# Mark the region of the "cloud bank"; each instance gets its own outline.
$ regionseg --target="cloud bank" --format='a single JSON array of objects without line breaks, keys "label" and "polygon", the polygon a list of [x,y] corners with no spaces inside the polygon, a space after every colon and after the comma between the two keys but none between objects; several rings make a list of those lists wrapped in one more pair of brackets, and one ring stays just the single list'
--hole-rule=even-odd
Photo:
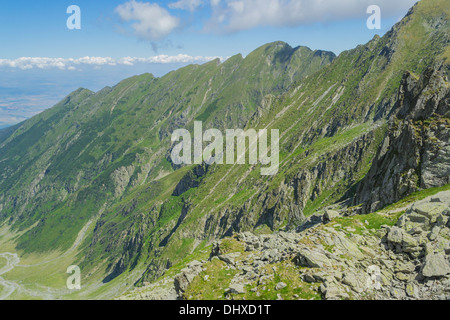
[{"label": "cloud bank", "polygon": [[132,66],[139,63],[146,64],[170,64],[193,63],[204,63],[218,58],[224,61],[223,57],[192,56],[184,54],[173,55],[175,56],[163,55],[159,55],[145,58],[135,57],[125,57],[118,59],[114,59],[110,57],[84,57],[76,59],[72,58],[58,58],[36,57],[23,57],[16,59],[0,59],[0,68],[8,68],[26,70],[37,68],[38,69],[43,69],[56,68],[62,70],[76,70],[81,67],[90,67],[113,66],[121,65],[126,66]]}]

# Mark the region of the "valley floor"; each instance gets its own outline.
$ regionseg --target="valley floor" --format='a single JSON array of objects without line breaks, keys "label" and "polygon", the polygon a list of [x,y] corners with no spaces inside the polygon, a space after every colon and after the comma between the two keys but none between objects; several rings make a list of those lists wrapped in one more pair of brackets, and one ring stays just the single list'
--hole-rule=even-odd
[{"label": "valley floor", "polygon": [[[0,300],[47,300],[108,299],[112,298],[127,290],[142,272],[142,269],[133,274],[128,274],[108,283],[103,283],[104,270],[101,266],[87,275],[82,272],[82,290],[68,290],[67,285],[67,279],[71,276],[67,272],[67,268],[72,265],[76,265],[78,250],[87,233],[92,231],[92,220],[80,231],[76,240],[70,249],[64,252],[56,251],[43,254],[22,254],[15,251],[14,238],[18,235],[13,233],[5,226],[0,226]],[[133,279],[128,282],[127,277],[131,277]]]}]

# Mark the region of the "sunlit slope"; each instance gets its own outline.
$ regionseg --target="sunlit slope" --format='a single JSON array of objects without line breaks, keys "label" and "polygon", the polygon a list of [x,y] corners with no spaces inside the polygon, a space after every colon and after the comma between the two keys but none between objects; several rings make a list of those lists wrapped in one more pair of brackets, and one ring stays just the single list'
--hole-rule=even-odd
[{"label": "sunlit slope", "polygon": [[[307,216],[325,206],[352,196],[358,183],[368,171],[383,139],[388,125],[387,121],[398,107],[400,84],[406,70],[420,76],[427,67],[437,67],[442,61],[442,55],[448,47],[448,10],[443,1],[424,1],[415,6],[404,19],[382,38],[376,37],[367,44],[341,54],[332,64],[306,79],[300,81],[286,94],[279,98],[268,97],[248,123],[247,128],[271,128],[281,130],[281,166],[279,174],[273,177],[261,177],[259,166],[213,166],[204,177],[200,177],[201,183],[180,196],[173,196],[163,205],[141,198],[138,209],[126,210],[126,215],[120,215],[116,209],[108,214],[129,226],[127,237],[116,245],[107,246],[122,254],[111,266],[114,274],[118,274],[140,261],[150,265],[147,275],[150,279],[159,274],[169,265],[179,260],[184,253],[203,246],[216,238],[236,231],[249,230],[269,231],[288,226],[293,227]],[[106,222],[98,231],[101,237],[92,241],[91,248],[94,256],[102,252],[105,259],[110,251],[101,249],[101,239],[106,240],[110,231],[117,227]],[[122,203],[119,208],[133,208],[134,199]],[[154,221],[165,221],[164,228],[154,228]],[[139,242],[139,249],[131,244]],[[134,221],[140,221],[138,229]]]},{"label": "sunlit slope", "polygon": [[106,88],[96,93],[81,88],[67,97],[61,103],[22,124],[14,131],[2,132],[0,146],[0,220],[8,219],[14,229],[21,230],[38,222],[37,226],[20,238],[18,248],[28,251],[43,251],[69,247],[84,224],[91,218],[143,183],[150,182],[173,171],[165,156],[170,145],[170,136],[174,129],[192,126],[194,120],[204,121],[206,125],[220,127],[242,127],[251,116],[266,94],[278,94],[286,90],[292,82],[313,73],[331,62],[335,56],[328,52],[316,52],[303,47],[293,48],[284,43],[278,42],[261,47],[244,59],[240,55],[233,57],[221,64],[218,60],[199,66],[192,65],[170,73],[162,78],[156,78],[149,74],[134,77],[123,81],[112,88]]}]

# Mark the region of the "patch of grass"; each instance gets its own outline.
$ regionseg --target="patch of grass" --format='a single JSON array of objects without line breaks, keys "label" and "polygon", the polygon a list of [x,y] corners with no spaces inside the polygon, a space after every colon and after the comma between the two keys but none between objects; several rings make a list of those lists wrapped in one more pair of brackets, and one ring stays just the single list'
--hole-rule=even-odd
[{"label": "patch of grass", "polygon": [[221,254],[226,254],[235,252],[239,252],[243,253],[245,250],[243,243],[236,240],[237,239],[231,238],[226,238],[222,240],[220,247]]},{"label": "patch of grass", "polygon": [[[289,300],[295,300],[299,299],[310,300],[320,300],[321,296],[318,290],[318,284],[311,284],[303,282],[300,277],[300,272],[302,268],[294,265],[288,261],[265,266],[261,272],[268,277],[263,281],[256,281],[245,285],[245,293],[241,294],[232,294],[226,293],[226,289],[230,286],[231,281],[237,273],[237,270],[228,268],[224,262],[218,259],[214,259],[204,265],[205,270],[194,279],[185,291],[184,298],[190,300],[223,300],[227,299],[240,300],[274,300],[278,299],[280,294],[282,299]],[[284,282],[287,286],[279,291],[275,290],[276,286],[279,282]],[[247,256],[243,255],[236,260],[243,260]],[[233,244],[233,239],[225,239],[230,241],[230,245]]]},{"label": "patch of grass", "polygon": [[450,47],[447,47],[442,56],[442,57],[448,65],[449,63],[450,65]]},{"label": "patch of grass", "polygon": [[164,256],[170,257],[173,259],[177,259],[177,257],[182,257],[186,255],[186,253],[191,253],[193,250],[194,239],[188,238],[183,239],[174,241],[171,245],[166,248],[166,251]]},{"label": "patch of grass", "polygon": [[355,230],[355,231],[351,233],[362,235],[364,230],[368,230],[375,231],[380,229],[382,225],[394,226],[398,221],[401,216],[406,212],[404,211],[401,211],[390,214],[384,214],[380,212],[373,213],[365,215],[360,215],[349,217],[344,217],[338,218],[331,223],[331,226],[335,227],[338,230],[342,230],[347,231],[346,228],[351,228]]},{"label": "patch of grass", "polygon": [[252,232],[256,235],[272,234],[272,231],[268,225],[264,224],[259,226]]},{"label": "patch of grass", "polygon": [[439,187],[431,188],[415,192],[396,203],[394,204],[389,205],[383,208],[381,211],[386,211],[393,210],[407,206],[417,201],[419,201],[443,191],[447,191],[450,190],[450,184],[449,184]]},{"label": "patch of grass", "polygon": [[[184,297],[189,300],[226,300],[225,291],[229,286],[231,281],[237,272],[237,270],[227,269],[225,263],[218,259],[214,259],[204,266],[206,270],[204,271],[192,281],[185,292]],[[205,276],[209,277],[205,281]]]},{"label": "patch of grass", "polygon": [[6,266],[6,259],[1,257],[0,258],[0,269],[1,269]]},{"label": "patch of grass", "polygon": [[181,272],[181,270],[185,268],[187,264],[195,260],[199,261],[203,260],[207,260],[210,256],[212,245],[206,246],[206,243],[203,243],[197,247],[193,252],[193,253],[187,256],[179,262],[174,265],[168,270],[167,271],[162,278],[169,276],[174,276]]},{"label": "patch of grass", "polygon": [[450,184],[443,186],[419,191],[414,193],[394,204],[388,206],[376,212],[365,215],[360,215],[349,217],[341,217],[334,220],[329,225],[334,227],[340,230],[348,228],[354,228],[356,234],[362,234],[365,229],[375,231],[380,229],[382,225],[393,226],[397,223],[400,217],[404,214],[406,210],[401,210],[401,208],[407,207],[413,203],[434,195],[440,192],[450,190]]},{"label": "patch of grass", "polygon": [[[233,296],[234,300],[239,300],[243,299],[248,300],[277,300],[279,294],[283,300],[296,300],[300,299],[305,300],[321,300],[321,295],[318,291],[319,284],[310,284],[302,281],[299,274],[300,268],[295,266],[289,262],[284,262],[276,264],[265,266],[265,274],[272,278],[266,282],[256,285],[247,285],[245,294],[237,296]],[[277,284],[281,282],[286,283],[286,287],[278,291],[275,289]]]}]

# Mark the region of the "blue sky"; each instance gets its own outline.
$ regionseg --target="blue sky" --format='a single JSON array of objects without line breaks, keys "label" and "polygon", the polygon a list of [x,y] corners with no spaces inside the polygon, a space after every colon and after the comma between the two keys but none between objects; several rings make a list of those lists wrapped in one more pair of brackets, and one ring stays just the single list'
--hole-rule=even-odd
[{"label": "blue sky", "polygon": [[[287,42],[292,46],[304,45],[314,49],[330,50],[338,54],[370,40],[376,34],[383,35],[399,20],[416,1],[412,0],[182,0],[157,1],[138,0],[2,0],[0,8],[0,128],[23,120],[51,106],[70,92],[80,87],[98,90],[105,86],[112,85],[129,76],[149,72],[159,76],[190,63],[203,63],[215,57],[227,58],[238,53],[245,55],[265,43],[281,40]],[[369,16],[366,8],[371,5],[378,5],[381,10],[381,30],[369,30],[365,24]],[[66,23],[70,15],[66,11],[70,5],[77,5],[81,10],[81,30],[68,30]]]}]

